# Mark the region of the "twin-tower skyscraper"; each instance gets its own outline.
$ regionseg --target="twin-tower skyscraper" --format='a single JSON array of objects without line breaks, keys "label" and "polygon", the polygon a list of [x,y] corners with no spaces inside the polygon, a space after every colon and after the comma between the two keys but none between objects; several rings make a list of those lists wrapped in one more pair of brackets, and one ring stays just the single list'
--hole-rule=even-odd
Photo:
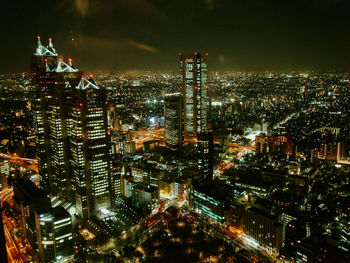
[{"label": "twin-tower skyscraper", "polygon": [[107,111],[108,103],[105,89],[99,87],[91,76],[85,77],[82,72],[74,67],[71,59],[66,59],[58,54],[54,48],[51,38],[47,46],[42,45],[39,36],[35,54],[32,57],[31,64],[32,78],[36,93],[32,106],[34,126],[36,137],[37,153],[41,186],[48,194],[58,196],[63,200],[75,202],[77,213],[82,219],[86,219],[93,215],[102,208],[110,209],[111,205],[111,175],[110,142],[107,118]]}]

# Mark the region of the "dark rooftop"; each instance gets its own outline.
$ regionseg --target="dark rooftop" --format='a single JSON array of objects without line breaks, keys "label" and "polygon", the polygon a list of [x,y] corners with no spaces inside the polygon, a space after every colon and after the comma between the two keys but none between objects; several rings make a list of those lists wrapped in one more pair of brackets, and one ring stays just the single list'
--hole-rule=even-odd
[{"label": "dark rooftop", "polygon": [[209,183],[205,183],[195,186],[194,189],[199,192],[203,193],[219,201],[223,202],[232,197],[233,193],[233,189],[228,185],[219,181],[215,180]]},{"label": "dark rooftop", "polygon": [[22,178],[13,182],[13,183],[15,194],[16,199],[21,202],[33,203],[40,199],[45,198],[47,197],[46,193],[41,189],[36,186],[29,178]]},{"label": "dark rooftop", "polygon": [[56,220],[57,219],[63,218],[70,217],[70,215],[66,209],[61,206],[57,206],[57,207],[52,208],[50,212]]}]

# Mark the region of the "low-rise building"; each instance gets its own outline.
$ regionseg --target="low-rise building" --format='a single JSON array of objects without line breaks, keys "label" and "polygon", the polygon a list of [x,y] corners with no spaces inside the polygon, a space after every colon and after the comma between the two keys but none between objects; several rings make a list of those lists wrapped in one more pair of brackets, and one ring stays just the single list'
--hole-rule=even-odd
[{"label": "low-rise building", "polygon": [[229,210],[229,206],[231,198],[230,190],[226,188],[229,186],[220,183],[212,182],[213,183],[203,184],[195,187],[191,192],[191,202],[192,206],[196,212],[203,215],[220,224],[224,224],[227,220],[227,214]]},{"label": "low-rise building", "polygon": [[38,244],[39,254],[42,261],[47,262],[64,262],[73,258],[74,257],[73,248],[73,236],[71,215],[67,211],[67,210],[60,206],[49,209],[49,211],[39,209],[35,212],[36,228],[36,232]]},{"label": "low-rise building", "polygon": [[132,197],[133,205],[136,206],[142,207],[146,207],[147,210],[154,212],[159,209],[159,190],[157,187],[150,185],[139,183],[134,186],[133,191]]},{"label": "low-rise building", "polygon": [[273,254],[277,254],[282,245],[282,224],[279,223],[277,217],[260,208],[253,206],[243,213],[243,232],[245,236],[248,243],[254,244],[259,247]]}]

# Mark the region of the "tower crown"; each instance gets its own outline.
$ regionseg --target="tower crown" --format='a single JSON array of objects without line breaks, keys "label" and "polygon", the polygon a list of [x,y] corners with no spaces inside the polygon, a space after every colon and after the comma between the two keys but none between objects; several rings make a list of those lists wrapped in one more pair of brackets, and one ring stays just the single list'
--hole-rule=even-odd
[{"label": "tower crown", "polygon": [[92,79],[92,75],[90,75],[88,79],[87,79],[83,77],[81,79],[77,87],[75,88],[78,89],[85,90],[91,88],[95,89],[99,89],[99,88],[96,84],[93,78]]},{"label": "tower crown", "polygon": [[37,46],[35,55],[40,56],[57,56],[57,54],[53,46],[52,40],[53,39],[49,38],[49,45],[46,47],[42,45],[41,40],[39,35],[38,38],[38,46]]},{"label": "tower crown", "polygon": [[70,64],[68,64],[61,59],[58,62],[57,66],[53,69],[52,70],[48,70],[46,71],[53,72],[78,72],[79,70],[75,68],[74,69],[70,62]]}]

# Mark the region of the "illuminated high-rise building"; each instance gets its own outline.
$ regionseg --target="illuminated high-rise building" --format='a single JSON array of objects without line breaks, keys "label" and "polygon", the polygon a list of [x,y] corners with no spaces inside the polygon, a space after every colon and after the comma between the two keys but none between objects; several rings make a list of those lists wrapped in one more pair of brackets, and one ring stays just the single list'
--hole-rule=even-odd
[{"label": "illuminated high-rise building", "polygon": [[31,67],[36,94],[32,104],[32,109],[39,169],[40,181],[40,186],[50,194],[59,196],[63,199],[73,199],[70,164],[69,146],[68,129],[69,124],[70,100],[71,96],[70,91],[70,87],[75,86],[79,83],[81,72],[73,67],[70,58],[66,63],[56,52],[50,38],[49,45],[46,47],[41,44],[40,37],[38,37],[38,45],[35,53],[32,57],[32,62]]},{"label": "illuminated high-rise building", "polygon": [[198,159],[197,157],[199,171],[203,179],[210,181],[213,179],[213,138],[212,133],[200,133],[198,134],[197,147],[197,151]]},{"label": "illuminated high-rise building", "polygon": [[107,98],[105,89],[99,88],[91,77],[87,79],[79,70],[73,67],[71,58],[65,63],[63,58],[57,55],[50,38],[48,47],[44,47],[38,37],[38,47],[32,58],[33,83],[36,90],[36,95],[32,105],[39,168],[40,184],[50,195],[58,196],[62,199],[75,202],[78,214],[81,218],[86,219],[94,215],[97,210],[110,208],[110,185],[111,163],[109,158],[110,154],[110,143],[107,119]]},{"label": "illuminated high-rise building", "polygon": [[207,68],[206,59],[207,53],[203,56],[199,53],[196,52],[191,54],[184,54],[180,53],[181,64],[182,86],[181,85],[184,102],[184,137],[186,142],[190,142],[197,137],[197,133],[202,133],[207,131],[208,105],[207,88],[208,90],[207,81]]},{"label": "illuminated high-rise building", "polygon": [[106,90],[97,86],[91,75],[88,79],[82,77],[80,83],[72,89],[72,105],[71,118],[72,122],[70,130],[71,148],[71,163],[74,179],[76,183],[76,204],[77,212],[83,219],[87,219],[101,209],[110,209],[111,205],[110,195],[111,177],[110,144],[107,116],[107,101]]},{"label": "illuminated high-rise building", "polygon": [[174,93],[170,94],[166,94],[164,98],[164,115],[165,121],[164,126],[165,138],[165,142],[166,146],[172,149],[180,149],[183,145],[183,101],[181,93]]}]

